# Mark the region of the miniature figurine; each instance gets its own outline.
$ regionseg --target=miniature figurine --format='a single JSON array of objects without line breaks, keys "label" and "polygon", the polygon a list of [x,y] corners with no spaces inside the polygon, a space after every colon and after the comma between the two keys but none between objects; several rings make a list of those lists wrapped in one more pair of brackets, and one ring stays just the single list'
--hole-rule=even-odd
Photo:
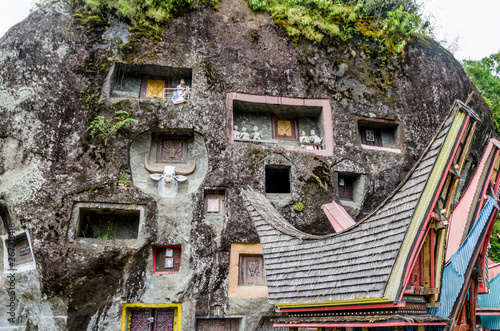
[{"label": "miniature figurine", "polygon": [[254,140],[261,140],[261,136],[259,130],[260,129],[256,126],[254,126],[253,131],[251,134],[250,138]]},{"label": "miniature figurine", "polygon": [[241,136],[240,134],[240,139],[249,139],[250,137],[249,133],[247,131],[246,127],[242,127]]},{"label": "miniature figurine", "polygon": [[179,85],[177,85],[173,93],[172,100],[173,104],[177,104],[185,102],[189,99],[189,95],[190,91],[188,86],[186,86],[185,81],[184,79],[181,79]]},{"label": "miniature figurine", "polygon": [[[320,144],[322,143],[322,139],[318,136],[316,135],[315,130],[311,130],[309,140],[310,143]],[[321,147],[319,146],[314,146],[314,149],[321,149]]]},{"label": "miniature figurine", "polygon": [[305,131],[301,131],[301,135],[299,139],[300,144],[302,149],[313,149],[313,147],[311,146],[307,146],[303,144],[309,142],[309,137],[307,136]]},{"label": "miniature figurine", "polygon": [[241,138],[241,134],[239,130],[238,132],[238,126],[236,125],[234,125],[233,136],[234,139],[239,139]]}]

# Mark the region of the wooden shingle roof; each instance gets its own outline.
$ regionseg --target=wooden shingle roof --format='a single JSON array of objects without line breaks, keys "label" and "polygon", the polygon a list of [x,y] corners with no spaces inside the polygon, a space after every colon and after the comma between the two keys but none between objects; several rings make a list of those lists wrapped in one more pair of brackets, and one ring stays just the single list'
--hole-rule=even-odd
[{"label": "wooden shingle roof", "polygon": [[348,300],[353,304],[358,300],[371,298],[371,303],[393,301],[383,296],[407,231],[432,170],[451,126],[459,109],[463,109],[462,104],[456,102],[446,119],[418,162],[396,190],[373,212],[364,219],[350,228],[338,233],[322,236],[311,235],[300,231],[292,226],[280,215],[263,195],[251,189],[242,190],[245,203],[257,229],[263,249],[269,298],[272,303],[282,305],[327,303]]}]

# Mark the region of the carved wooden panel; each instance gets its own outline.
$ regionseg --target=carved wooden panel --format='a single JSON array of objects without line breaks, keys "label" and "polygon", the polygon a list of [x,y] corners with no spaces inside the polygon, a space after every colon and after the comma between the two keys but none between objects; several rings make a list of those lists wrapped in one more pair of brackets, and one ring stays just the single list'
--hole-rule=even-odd
[{"label": "carved wooden panel", "polygon": [[154,76],[143,76],[142,80],[141,89],[141,98],[146,99],[158,98],[162,99],[165,97],[164,92],[164,88],[168,88],[170,85],[170,77]]},{"label": "carved wooden panel", "polygon": [[298,131],[297,118],[294,116],[272,115],[273,138],[277,139],[290,140],[298,140]]},{"label": "carved wooden panel", "polygon": [[197,319],[197,326],[196,330],[199,331],[239,331],[239,319],[233,319]]},{"label": "carved wooden panel", "polygon": [[339,198],[345,200],[353,200],[353,179],[352,177],[344,176],[339,176],[338,180]]},{"label": "carved wooden panel", "polygon": [[175,314],[174,309],[155,309],[154,331],[173,331],[174,329],[174,324]]},{"label": "carved wooden panel", "polygon": [[172,135],[159,135],[157,142],[157,149],[156,162],[159,163],[178,164],[183,163],[187,163],[188,145],[188,136]]},{"label": "carved wooden panel", "polygon": [[264,285],[265,281],[263,259],[262,255],[240,255],[240,259],[239,270],[240,273],[239,282],[240,285]]},{"label": "carved wooden panel", "polygon": [[150,323],[149,319],[151,316],[151,310],[149,309],[133,309],[130,314],[130,331],[150,331],[150,327],[151,323]]}]

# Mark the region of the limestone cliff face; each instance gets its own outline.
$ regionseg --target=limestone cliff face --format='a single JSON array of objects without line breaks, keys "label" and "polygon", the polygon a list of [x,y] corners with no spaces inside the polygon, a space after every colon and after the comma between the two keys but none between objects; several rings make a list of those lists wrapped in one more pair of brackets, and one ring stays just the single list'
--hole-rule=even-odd
[{"label": "limestone cliff face", "polygon": [[[26,229],[35,259],[29,268],[15,273],[15,323],[0,318],[0,327],[15,326],[19,330],[121,330],[123,303],[181,303],[183,330],[193,330],[197,316],[222,315],[244,318],[245,330],[268,330],[273,309],[265,297],[227,297],[231,243],[258,243],[258,237],[242,205],[239,189],[248,185],[262,192],[266,191],[266,167],[290,169],[290,194],[269,195],[282,214],[300,229],[314,234],[333,231],[321,206],[339,198],[339,177],[354,181],[354,201],[339,200],[358,221],[381,202],[413,166],[456,98],[465,101],[474,88],[453,56],[426,37],[407,46],[404,59],[383,61],[362,46],[337,44],[322,48],[305,42],[294,46],[267,14],[252,12],[243,0],[223,0],[218,12],[204,7],[172,20],[159,41],[127,44],[130,34],[123,23],[112,22],[99,40],[74,21],[69,7],[61,2],[39,9],[0,39],[0,210],[3,222],[1,233],[5,238],[10,226],[18,236]],[[275,96],[285,98],[327,99],[331,109],[333,145],[331,155],[306,153],[264,144],[230,143],[228,133],[237,120],[235,108],[230,115],[227,107],[240,107],[240,121],[268,108],[249,104],[227,104],[232,91],[244,95]],[[176,199],[161,198],[142,161],[162,134],[185,136],[188,147],[186,167],[197,157],[196,169],[180,187]],[[141,218],[135,239],[82,238],[80,210],[112,210],[114,205],[127,210],[140,210]],[[139,99],[140,75],[165,76],[189,78],[193,98],[187,103],[175,105],[169,100]],[[120,130],[107,141],[89,136],[87,128],[97,109],[110,118],[114,110],[130,111],[139,122],[132,131]],[[468,104],[482,115],[467,166],[473,169],[494,129],[490,112],[477,93]],[[154,246],[181,245],[182,265],[178,273],[154,274]],[[371,150],[361,144],[363,128],[391,135],[392,146]],[[224,210],[217,216],[205,214],[206,198],[210,193],[223,194]],[[2,258],[0,272],[0,302],[10,301],[7,259]],[[303,124],[309,120],[324,138],[325,124],[313,106]],[[89,97],[98,90],[106,105],[96,108]],[[131,84],[120,92],[117,86],[119,79]],[[299,200],[304,206],[302,213],[291,208]],[[0,316],[7,316],[9,309],[1,305]],[[274,113],[295,112],[291,107]],[[1,250],[3,258],[8,254],[5,244]],[[263,123],[262,133],[272,125]]]}]

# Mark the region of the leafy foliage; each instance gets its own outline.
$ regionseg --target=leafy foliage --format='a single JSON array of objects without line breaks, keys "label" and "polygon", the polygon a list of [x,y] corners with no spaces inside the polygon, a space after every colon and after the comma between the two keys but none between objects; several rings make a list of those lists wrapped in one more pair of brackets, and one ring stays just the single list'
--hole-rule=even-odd
[{"label": "leafy foliage", "polygon": [[429,27],[429,23],[421,18],[419,14],[419,5],[413,0],[288,0],[284,1],[278,0],[248,0],[253,10],[261,10],[268,11],[273,17],[276,23],[284,28],[292,39],[296,41],[301,36],[315,43],[320,42],[326,37],[337,37],[344,41],[351,39],[356,35],[363,35],[374,41],[380,42],[384,49],[393,52],[402,53],[407,43],[412,38],[425,31]]},{"label": "leafy foliage", "polygon": [[118,176],[118,178],[117,183],[127,185],[125,186],[130,186],[131,184],[131,182],[121,171]]},{"label": "leafy foliage", "polygon": [[[84,16],[93,17],[88,13],[103,17],[114,16],[131,24],[133,30],[143,30],[148,29],[156,32],[160,32],[169,20],[176,15],[184,11],[190,10],[195,7],[195,0],[78,0],[80,5],[83,5],[85,10],[89,12]],[[217,8],[217,0],[207,0],[210,6]]]},{"label": "leafy foliage", "polygon": [[500,134],[500,52],[481,59],[480,61],[468,60],[462,61],[462,65],[469,77],[479,90],[491,109],[496,128],[497,133]]},{"label": "leafy foliage", "polygon": [[496,222],[494,225],[492,235],[490,240],[491,248],[489,251],[490,258],[495,262],[500,262],[500,221],[498,218]]},{"label": "leafy foliage", "polygon": [[119,130],[122,129],[130,129],[130,127],[138,123],[138,121],[132,117],[132,113],[122,110],[115,110],[114,115],[111,119],[106,118],[105,116],[99,115],[94,118],[90,123],[87,129],[92,137],[96,137],[100,135],[106,145],[111,136]]},{"label": "leafy foliage", "polygon": [[293,210],[300,212],[304,210],[304,206],[302,202],[300,202],[300,201],[296,203],[292,206]]}]

